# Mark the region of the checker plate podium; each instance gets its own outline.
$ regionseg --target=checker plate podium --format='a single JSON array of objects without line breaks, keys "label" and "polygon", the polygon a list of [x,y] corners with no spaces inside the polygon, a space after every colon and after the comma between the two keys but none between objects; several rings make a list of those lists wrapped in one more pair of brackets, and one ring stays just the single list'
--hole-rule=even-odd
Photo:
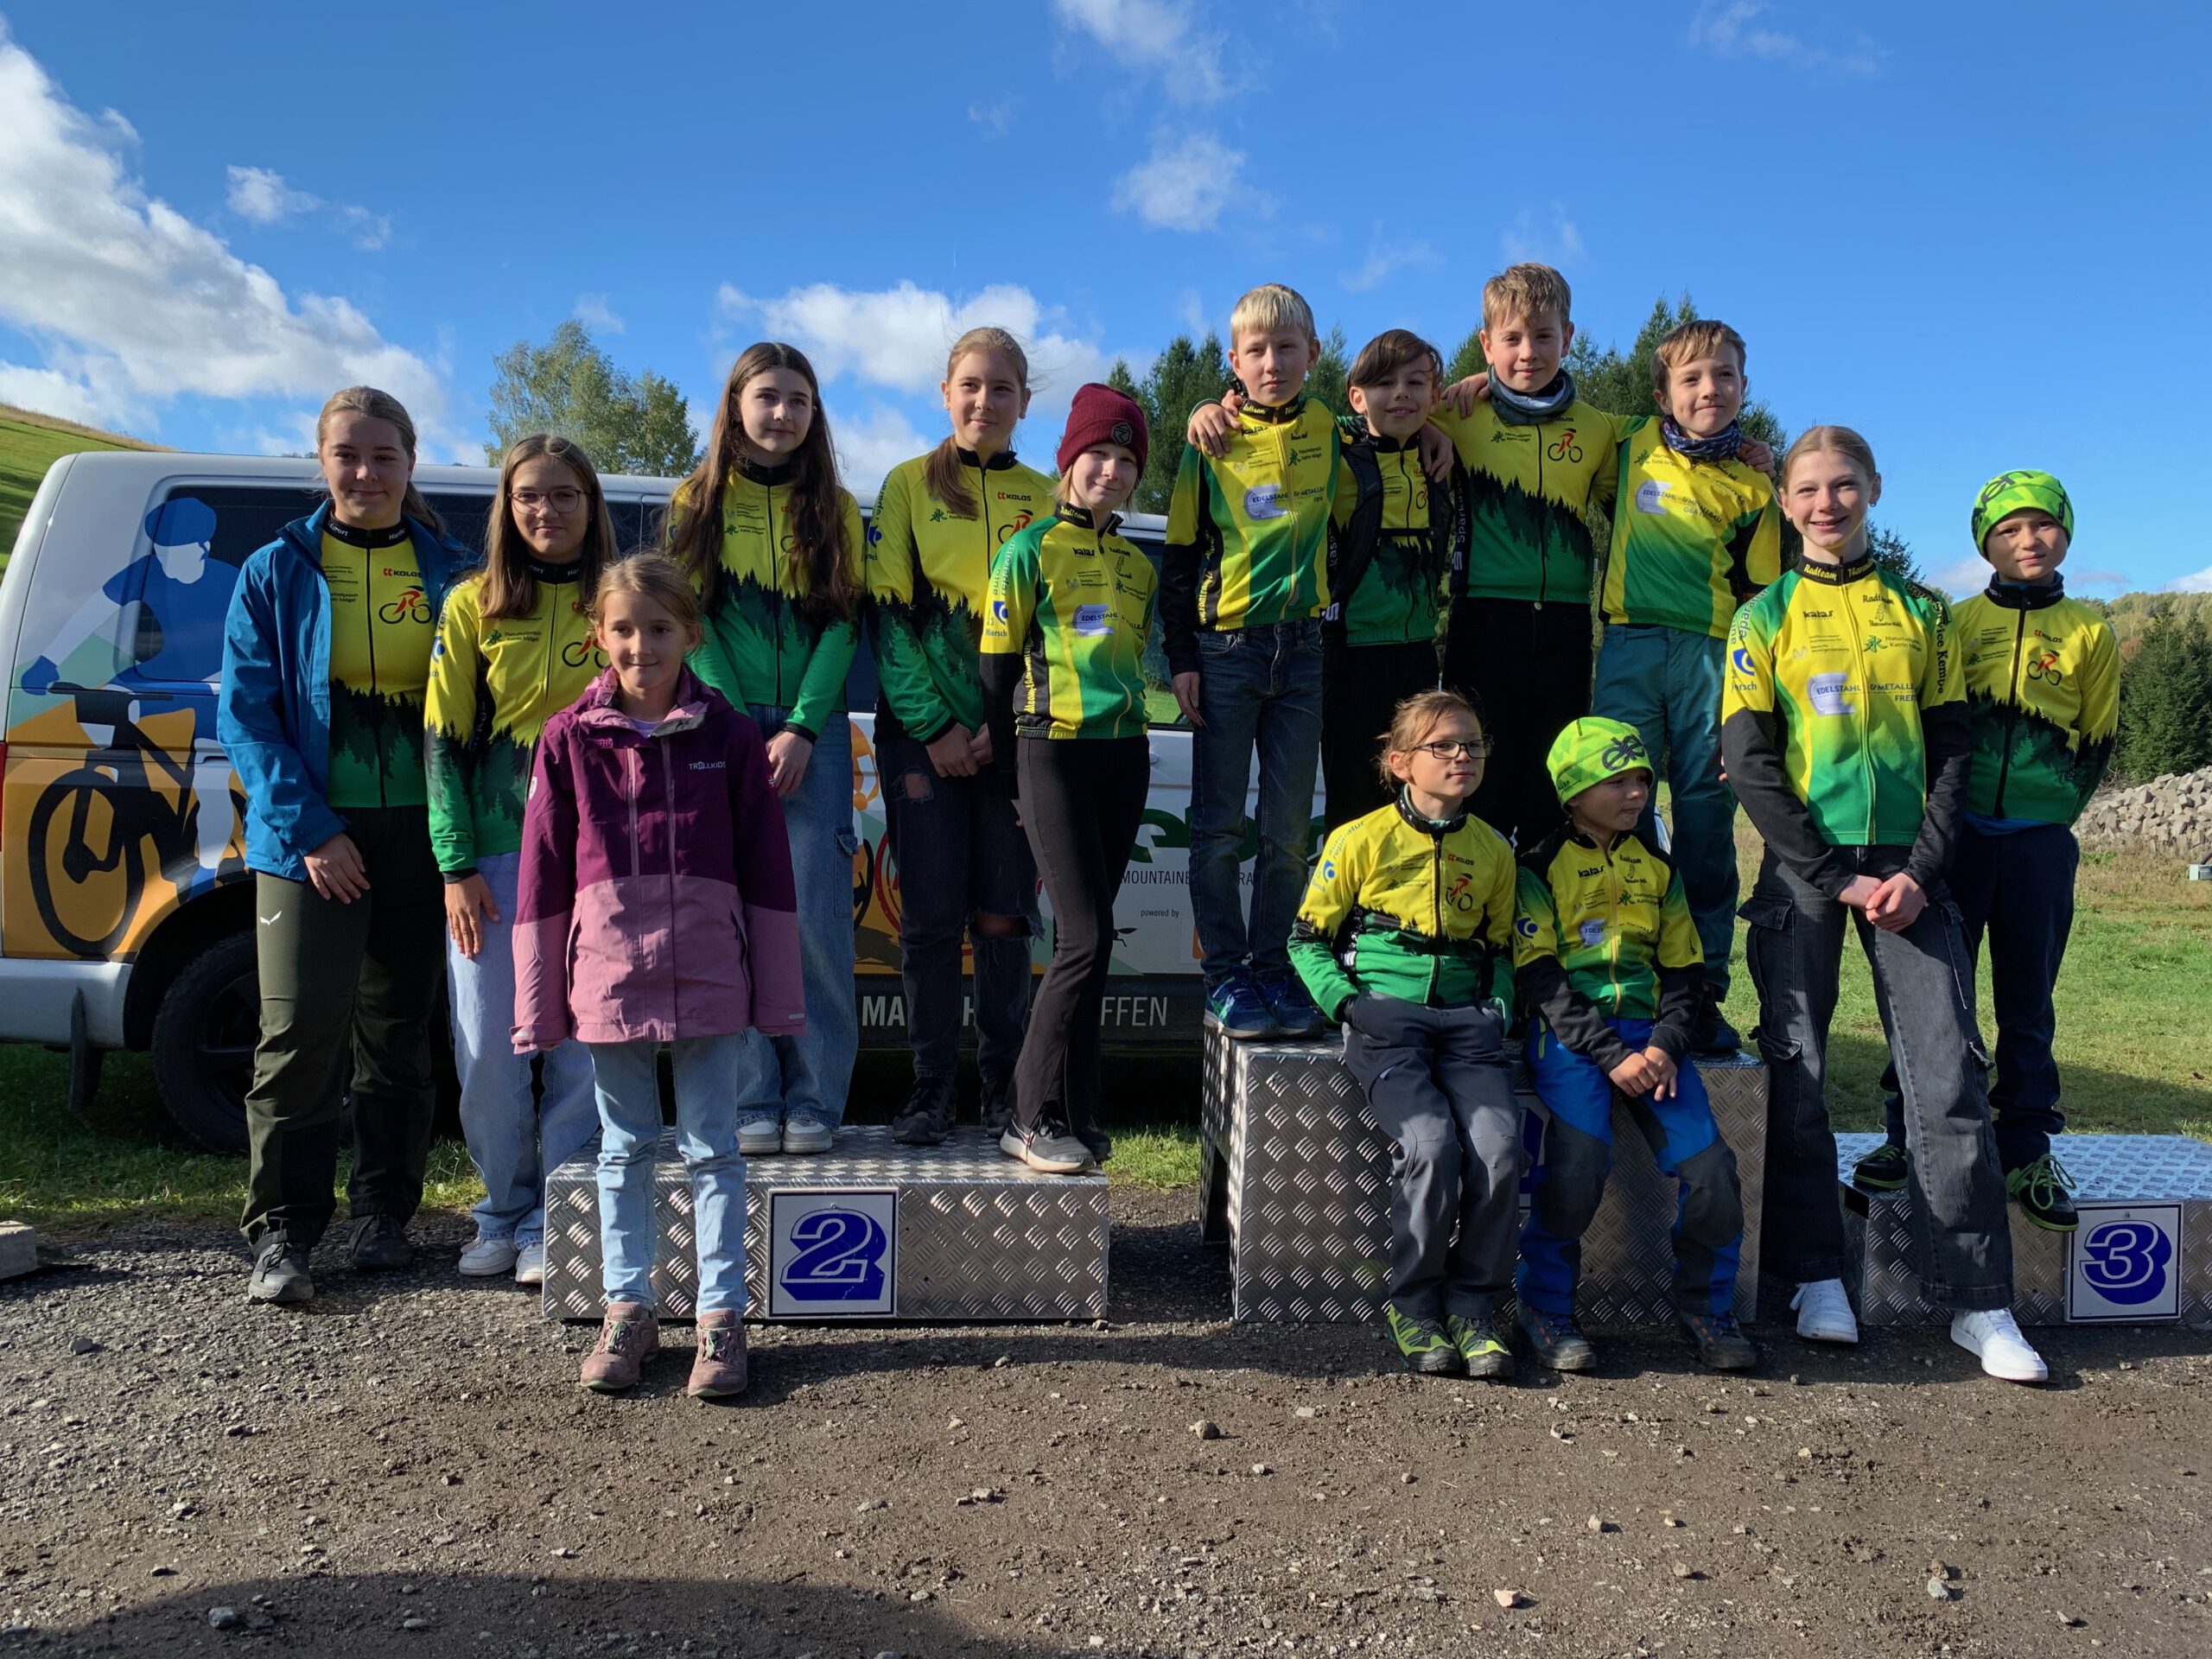
[{"label": "checker plate podium", "polygon": [[[1379,1319],[1389,1236],[1389,1146],[1340,1059],[1336,1041],[1239,1043],[1208,1030],[1203,1064],[1200,1199],[1202,1237],[1230,1243],[1235,1318],[1243,1322],[1357,1323]],[[1673,1323],[1671,1231],[1675,1209],[1675,1182],[1659,1174],[1648,1146],[1627,1114],[1616,1109],[1613,1169],[1604,1199],[1585,1238],[1579,1314],[1591,1329]],[[1735,1312],[1746,1323],[1755,1315],[1765,1120],[1765,1068],[1753,1058],[1699,1065],[1720,1132],[1736,1154],[1746,1219]],[[1522,1096],[1524,1106],[1541,1116],[1534,1095]]]},{"label": "checker plate podium", "polygon": [[[2054,1138],[2051,1149],[2078,1184],[2079,1229],[2070,1236],[2034,1226],[2009,1203],[2014,1269],[2014,1315],[2022,1325],[2174,1322],[2212,1326],[2212,1146],[2184,1136],[2064,1135]],[[1950,1315],[1923,1297],[1918,1281],[1909,1195],[1865,1193],[1849,1179],[1853,1165],[1882,1141],[1879,1135],[1857,1134],[1836,1137],[1847,1247],[1861,1323],[1875,1325],[1948,1325]]]},{"label": "checker plate podium", "polygon": [[[834,1151],[818,1155],[757,1157],[746,1160],[747,1317],[781,1319],[1051,1320],[1102,1317],[1107,1313],[1108,1186],[1104,1176],[1043,1176],[1005,1157],[979,1128],[963,1127],[938,1147],[912,1147],[894,1143],[886,1125],[841,1128]],[[602,1311],[595,1151],[563,1164],[547,1178],[545,1314],[552,1319],[597,1320]],[[654,1177],[658,1248],[652,1288],[663,1319],[693,1318],[697,1288],[692,1194],[671,1131],[660,1140]]]}]

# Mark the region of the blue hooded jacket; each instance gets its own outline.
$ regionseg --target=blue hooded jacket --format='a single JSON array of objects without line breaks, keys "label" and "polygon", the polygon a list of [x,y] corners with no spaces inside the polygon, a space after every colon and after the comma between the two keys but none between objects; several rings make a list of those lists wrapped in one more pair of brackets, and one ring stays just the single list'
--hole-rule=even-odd
[{"label": "blue hooded jacket", "polygon": [[[331,601],[320,560],[321,536],[333,506],[326,500],[312,515],[286,525],[277,539],[253,553],[242,566],[227,613],[216,732],[243,785],[247,804],[246,861],[251,869],[298,882],[308,876],[303,855],[346,829],[346,820],[327,803],[330,726]],[[410,517],[406,521],[435,620],[455,577],[474,562],[470,556]]]}]

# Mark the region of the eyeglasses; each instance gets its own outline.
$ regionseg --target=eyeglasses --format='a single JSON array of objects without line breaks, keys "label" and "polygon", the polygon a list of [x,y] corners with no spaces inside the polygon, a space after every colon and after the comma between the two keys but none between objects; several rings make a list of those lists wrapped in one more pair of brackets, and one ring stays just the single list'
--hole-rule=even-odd
[{"label": "eyeglasses", "polygon": [[1471,740],[1434,741],[1415,746],[1416,752],[1427,754],[1440,760],[1451,760],[1463,756],[1469,759],[1484,759],[1493,751],[1493,740],[1484,736]]},{"label": "eyeglasses", "polygon": [[510,502],[518,511],[534,511],[543,507],[563,516],[575,511],[584,499],[584,491],[573,487],[559,487],[550,491],[517,490],[510,492]]}]

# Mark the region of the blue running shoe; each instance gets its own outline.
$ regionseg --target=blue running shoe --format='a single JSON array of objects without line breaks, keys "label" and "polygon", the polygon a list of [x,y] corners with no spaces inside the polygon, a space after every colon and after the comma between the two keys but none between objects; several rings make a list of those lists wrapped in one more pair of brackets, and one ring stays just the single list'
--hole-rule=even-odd
[{"label": "blue running shoe", "polygon": [[1287,1039],[1305,1039],[1320,1034],[1326,1022],[1295,975],[1265,978],[1255,981],[1258,994],[1264,1000],[1278,1033]]},{"label": "blue running shoe", "polygon": [[1207,994],[1205,1020],[1206,1026],[1235,1040],[1262,1039],[1277,1034],[1269,1005],[1254,984],[1241,974],[1230,976]]}]

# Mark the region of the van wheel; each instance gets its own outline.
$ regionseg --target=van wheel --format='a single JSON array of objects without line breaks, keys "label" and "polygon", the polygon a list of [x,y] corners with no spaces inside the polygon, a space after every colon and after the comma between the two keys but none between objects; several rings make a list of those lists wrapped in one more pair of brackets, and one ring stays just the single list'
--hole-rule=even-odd
[{"label": "van wheel", "polygon": [[258,1035],[259,998],[255,941],[250,931],[220,938],[188,962],[168,987],[156,1014],[149,1046],[155,1077],[163,1104],[181,1129],[213,1152],[242,1155],[249,1148],[245,1102]]}]

